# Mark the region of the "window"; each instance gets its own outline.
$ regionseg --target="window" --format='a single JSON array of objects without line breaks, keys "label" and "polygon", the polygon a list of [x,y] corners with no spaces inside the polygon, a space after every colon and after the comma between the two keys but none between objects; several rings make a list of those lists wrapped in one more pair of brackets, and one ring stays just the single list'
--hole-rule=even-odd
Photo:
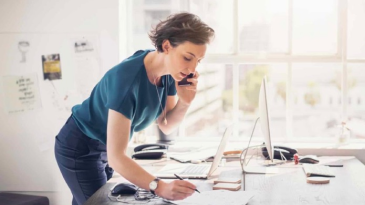
[{"label": "window", "polygon": [[[354,102],[348,106],[348,119],[349,117],[348,125],[352,132],[352,137],[356,138],[365,139],[365,106],[363,102],[365,97],[364,91],[365,89],[365,72],[364,74],[365,67],[365,63],[359,64],[361,63],[352,63],[348,65],[347,79],[348,99],[354,99]],[[358,101],[355,103],[355,99]]]},{"label": "window", "polygon": [[233,109],[232,105],[233,99],[232,80],[233,76],[232,69],[232,65],[228,64],[201,64],[197,69],[200,75],[198,87],[198,93],[190,107],[185,118],[185,136],[195,136],[199,137],[206,136],[222,136],[226,128],[232,121],[232,115]]},{"label": "window", "polygon": [[214,29],[216,34],[215,38],[207,52],[208,53],[233,53],[233,34],[232,32],[234,23],[232,9],[233,11],[233,0],[218,1],[216,0],[190,0],[189,12],[196,14],[206,23]]},{"label": "window", "polygon": [[348,13],[347,23],[348,30],[347,39],[348,45],[347,54],[349,59],[365,59],[365,30],[363,24],[364,24],[363,19],[365,19],[365,1],[363,0],[350,0],[352,1],[348,1],[348,9],[347,13]]},{"label": "window", "polygon": [[[233,137],[249,138],[254,122],[258,116],[258,96],[263,74],[267,75],[270,92],[271,118],[274,138],[284,138],[288,140],[307,139],[321,139],[330,141],[338,135],[340,122],[346,121],[351,131],[351,137],[358,139],[365,138],[365,110],[363,89],[365,89],[365,28],[362,23],[365,18],[365,0],[324,0],[320,1],[312,0],[301,1],[297,0],[255,0],[229,0],[225,1],[213,0],[162,0],[156,1],[130,0],[129,3],[134,9],[128,20],[131,29],[128,40],[128,50],[152,48],[147,33],[150,27],[168,15],[180,11],[188,11],[196,14],[216,31],[216,38],[209,47],[205,58],[197,70],[201,73],[198,93],[189,110],[181,129],[180,135],[189,136],[221,136],[226,126],[232,122],[236,123]],[[262,135],[258,124],[255,131],[255,140]],[[342,86],[342,82],[347,82],[346,86]]]},{"label": "window", "polygon": [[130,19],[126,19],[128,22],[130,32],[128,40],[128,53],[133,54],[137,50],[154,48],[148,36],[148,34],[152,27],[156,25],[160,20],[164,19],[172,13],[176,12],[180,10],[180,5],[172,2],[171,0],[159,0],[155,1],[141,0],[135,0],[129,2],[132,8],[132,12],[128,15]]},{"label": "window", "polygon": [[257,0],[253,1],[249,0],[238,0],[238,24],[239,51],[243,53],[256,54],[272,52],[270,53],[288,53],[288,0],[278,0],[274,1],[264,0]]},{"label": "window", "polygon": [[337,27],[338,23],[337,18],[338,14],[337,7],[337,0],[323,0],[319,1],[313,0],[307,0],[303,1],[297,0],[293,0],[293,54],[300,55],[298,54],[309,55],[333,55],[337,53]]},{"label": "window", "polygon": [[332,97],[337,98],[341,98],[341,78],[337,78],[341,75],[341,64],[325,63],[297,63],[293,65],[293,76],[292,80],[293,90],[293,95],[295,99],[293,107],[294,112],[293,113],[293,138],[318,138],[335,137],[338,131],[337,129],[340,122],[341,112],[341,103],[332,104],[328,103]]},{"label": "window", "polygon": [[[258,107],[258,102],[260,89],[263,77],[267,75],[267,80],[268,84],[267,88],[268,94],[267,96],[270,109],[271,131],[273,136],[278,136],[278,138],[284,138],[286,134],[285,132],[286,122],[286,88],[287,64],[241,64],[239,67],[239,108],[240,112],[239,119],[239,136],[249,138],[253,128],[255,121],[259,116]],[[259,120],[256,130],[255,128],[254,136],[261,136],[260,125],[260,121]]]}]

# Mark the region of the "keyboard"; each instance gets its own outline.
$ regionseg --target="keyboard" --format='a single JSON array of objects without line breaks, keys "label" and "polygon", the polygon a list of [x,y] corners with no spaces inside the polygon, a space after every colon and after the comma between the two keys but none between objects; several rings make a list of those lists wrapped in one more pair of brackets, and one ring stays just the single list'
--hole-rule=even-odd
[{"label": "keyboard", "polygon": [[308,177],[313,176],[333,177],[335,177],[335,175],[331,169],[330,167],[322,165],[312,164],[303,164],[303,169],[304,171]]},{"label": "keyboard", "polygon": [[186,175],[200,175],[205,174],[210,170],[207,170],[211,167],[209,166],[202,166],[192,165],[187,167],[179,174]]}]

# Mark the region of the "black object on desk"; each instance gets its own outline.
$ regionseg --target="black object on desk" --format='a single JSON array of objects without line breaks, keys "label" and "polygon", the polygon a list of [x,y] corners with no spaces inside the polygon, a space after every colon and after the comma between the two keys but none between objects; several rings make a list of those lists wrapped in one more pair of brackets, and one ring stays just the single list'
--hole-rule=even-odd
[{"label": "black object on desk", "polygon": [[162,157],[164,153],[163,151],[149,151],[147,152],[138,152],[132,155],[132,158],[139,159],[149,159],[153,160],[154,159],[158,159],[162,158]]},{"label": "black object on desk", "polygon": [[315,164],[319,163],[319,159],[314,155],[307,155],[305,156],[301,156],[299,160],[299,163],[304,163]]},{"label": "black object on desk", "polygon": [[138,187],[133,184],[127,183],[118,183],[120,184],[116,184],[112,189],[111,187],[111,195],[113,196],[124,195],[122,194],[128,195],[132,195],[136,193],[138,188]]},{"label": "black object on desk", "polygon": [[134,152],[135,152],[132,156],[132,158],[139,159],[160,159],[166,151],[168,149],[168,145],[160,144],[143,144],[134,148]]},{"label": "black object on desk", "polygon": [[[282,154],[288,160],[292,160],[294,156],[294,154],[298,153],[298,152],[295,148],[291,148],[286,146],[274,146],[274,159],[278,159],[282,160]],[[262,152],[263,156],[267,159],[269,159],[269,157],[266,146],[262,148]]]}]

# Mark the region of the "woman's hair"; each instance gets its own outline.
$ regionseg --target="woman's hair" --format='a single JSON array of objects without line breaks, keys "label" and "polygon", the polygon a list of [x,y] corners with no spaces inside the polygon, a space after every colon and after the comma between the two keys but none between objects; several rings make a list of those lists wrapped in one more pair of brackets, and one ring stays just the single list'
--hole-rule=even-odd
[{"label": "woman's hair", "polygon": [[195,44],[201,45],[209,43],[212,37],[214,37],[214,30],[206,24],[200,20],[199,16],[189,13],[184,12],[171,15],[165,20],[157,24],[157,26],[150,31],[149,36],[153,44],[156,48],[158,52],[163,52],[162,44],[165,40],[169,40],[171,45],[175,47],[182,43],[188,41]]}]

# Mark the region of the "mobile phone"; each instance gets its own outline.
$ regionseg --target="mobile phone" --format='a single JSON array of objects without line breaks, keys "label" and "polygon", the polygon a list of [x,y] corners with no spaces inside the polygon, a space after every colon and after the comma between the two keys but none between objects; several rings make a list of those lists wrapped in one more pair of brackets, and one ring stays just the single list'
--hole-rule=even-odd
[{"label": "mobile phone", "polygon": [[194,74],[195,73],[191,73],[188,75],[184,78],[182,78],[184,79],[178,82],[178,86],[188,86],[192,84],[192,83],[187,81],[187,78],[193,78]]}]

